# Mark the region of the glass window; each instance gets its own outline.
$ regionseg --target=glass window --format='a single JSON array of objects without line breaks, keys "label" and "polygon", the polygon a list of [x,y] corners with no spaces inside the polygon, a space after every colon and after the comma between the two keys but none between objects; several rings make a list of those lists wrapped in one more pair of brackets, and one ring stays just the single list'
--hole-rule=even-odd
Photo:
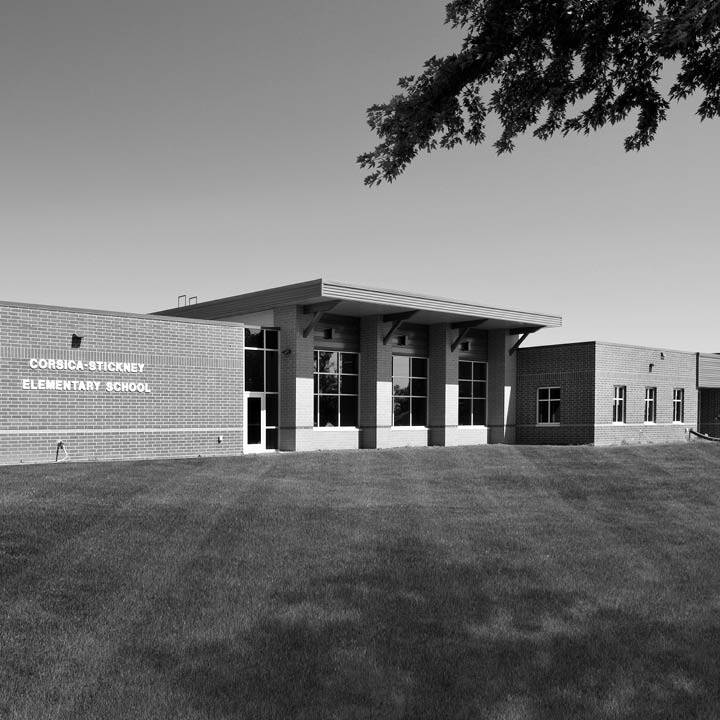
[{"label": "glass window", "polygon": [[614,386],[613,410],[612,419],[613,423],[625,423],[626,419],[626,386]]},{"label": "glass window", "polygon": [[487,409],[487,363],[478,361],[459,361],[458,375],[459,379],[458,421],[459,425],[485,425],[487,421],[486,417]]},{"label": "glass window", "polygon": [[393,426],[425,426],[427,422],[427,396],[428,392],[427,375],[427,359],[418,357],[393,356],[392,365]]},{"label": "glass window", "polygon": [[266,449],[278,449],[278,432],[277,428],[266,428]]},{"label": "glass window", "polygon": [[651,423],[656,423],[656,401],[657,389],[654,387],[646,387],[645,391],[644,412],[644,422]]},{"label": "glass window", "polygon": [[335,351],[315,351],[314,392],[314,427],[357,427],[358,415],[359,357],[357,353],[350,353]]},{"label": "glass window", "polygon": [[265,392],[277,392],[278,388],[278,355],[277,351],[265,351]]},{"label": "glass window", "polygon": [[684,388],[675,388],[673,391],[673,422],[684,422]]},{"label": "glass window", "polygon": [[266,397],[266,426],[277,427],[278,423],[278,394],[268,394]]},{"label": "glass window", "polygon": [[316,360],[315,365],[315,371],[319,373],[331,373],[338,374],[338,368],[339,352],[332,352],[316,351],[315,356]]},{"label": "glass window", "polygon": [[[273,329],[255,328],[245,328],[245,350],[244,354],[245,366],[245,392],[265,392],[266,422],[266,448],[271,449],[277,449],[278,403],[278,370],[279,364],[278,339],[278,331]],[[258,398],[248,398],[248,409],[252,406]],[[261,442],[257,432],[253,430],[253,437],[255,442]]]},{"label": "glass window", "polygon": [[279,332],[276,330],[266,329],[264,330],[265,336],[265,347],[268,349],[278,349],[279,336]]},{"label": "glass window", "polygon": [[263,339],[263,330],[260,328],[245,328],[245,347],[262,348],[264,344]]},{"label": "glass window", "polygon": [[261,350],[255,350],[247,349],[245,352],[245,391],[263,392],[265,390],[264,367],[264,352]]},{"label": "glass window", "polygon": [[537,403],[537,424],[560,424],[561,389],[558,387],[545,387],[543,388],[538,388]]}]

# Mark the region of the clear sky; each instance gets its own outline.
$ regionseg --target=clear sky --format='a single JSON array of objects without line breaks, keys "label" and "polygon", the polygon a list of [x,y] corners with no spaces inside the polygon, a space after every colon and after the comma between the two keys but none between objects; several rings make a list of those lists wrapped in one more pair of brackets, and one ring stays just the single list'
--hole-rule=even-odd
[{"label": "clear sky", "polygon": [[204,0],[0,0],[0,299],[143,312],[174,306],[178,294],[198,295],[200,301],[320,277],[562,315],[565,327],[539,333],[535,343],[598,339],[690,350],[720,351],[720,245],[718,241],[720,122],[698,122],[694,103],[675,106],[651,149],[627,155],[621,147],[626,128],[608,128],[593,136],[549,141],[522,140],[513,155],[497,157],[489,146],[423,155],[396,183],[368,190],[354,157],[376,144],[365,122],[365,108],[392,96],[399,76],[416,72],[427,57],[457,49],[461,36],[443,25],[444,3],[430,0]]}]

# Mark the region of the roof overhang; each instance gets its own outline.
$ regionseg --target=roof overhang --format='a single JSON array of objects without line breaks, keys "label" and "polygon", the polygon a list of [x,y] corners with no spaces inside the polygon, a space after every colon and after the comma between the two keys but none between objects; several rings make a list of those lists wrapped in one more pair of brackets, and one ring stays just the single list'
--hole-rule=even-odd
[{"label": "roof overhang", "polygon": [[259,291],[162,311],[156,314],[219,320],[229,319],[235,316],[260,312],[288,305],[301,305],[307,313],[323,312],[356,317],[371,315],[389,316],[414,311],[409,322],[422,324],[451,323],[472,324],[476,319],[486,329],[505,328],[518,331],[561,326],[562,318],[556,315],[501,308],[393,290],[374,289],[340,282],[318,279],[311,281]]}]

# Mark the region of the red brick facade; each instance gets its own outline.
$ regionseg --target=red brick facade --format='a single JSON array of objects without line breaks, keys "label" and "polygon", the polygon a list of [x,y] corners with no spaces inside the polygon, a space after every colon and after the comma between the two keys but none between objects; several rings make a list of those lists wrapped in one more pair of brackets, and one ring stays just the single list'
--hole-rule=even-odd
[{"label": "red brick facade", "polygon": [[[603,444],[687,441],[689,428],[696,428],[698,405],[696,382],[696,354],[682,352],[596,342],[589,342],[521,349],[518,354],[518,442],[537,444]],[[538,388],[559,387],[561,391],[560,423],[555,424],[538,423]],[[625,410],[623,422],[613,422],[613,399],[616,386],[625,387]],[[655,388],[655,422],[644,421],[646,388]],[[682,421],[673,421],[673,390],[683,390]]]},{"label": "red brick facade", "polygon": [[[289,299],[296,288],[271,291],[278,304],[232,298],[160,315],[139,315],[0,303],[0,463],[55,461],[59,440],[70,460],[117,459],[237,454],[273,447],[288,451],[498,443],[595,444],[683,441],[698,423],[698,361],[702,359],[703,376],[711,388],[703,389],[702,427],[719,428],[720,357],[594,342],[527,348],[510,353],[521,329],[481,319],[438,321],[449,316],[432,310],[418,323],[417,311],[378,311],[370,303],[345,305],[350,314],[333,310],[340,300],[299,304]],[[266,420],[248,422],[246,447],[243,440],[244,390],[244,322],[266,324],[280,330],[268,356],[278,363],[277,385],[267,392],[278,399],[277,436],[249,434]],[[350,391],[340,391],[337,400],[343,420],[332,420],[332,389],[316,396],[325,418],[317,421],[315,381],[328,384],[328,371],[314,372],[316,353],[323,362],[349,362]],[[625,389],[623,422],[613,421],[613,401],[616,385]],[[250,418],[265,418],[260,409],[255,374],[246,381],[253,390]],[[644,417],[646,388],[653,388],[656,414],[651,423]],[[539,392],[546,394],[542,406],[553,417],[539,415]],[[473,361],[461,367],[473,377],[459,377],[460,361]],[[358,353],[358,358],[322,353]],[[420,368],[409,380],[408,367]],[[248,357],[248,372],[257,359]],[[426,298],[427,305],[445,302]],[[398,373],[393,390],[393,365]],[[682,408],[675,402],[682,391]],[[73,335],[82,340],[73,348]]]},{"label": "red brick facade", "polygon": [[[595,342],[519,349],[517,355],[517,402],[516,406],[517,442],[528,444],[585,444],[594,442],[594,428],[595,406],[594,387],[596,371],[595,364]],[[560,423],[543,425],[537,422],[538,388],[561,387]]]},{"label": "red brick facade", "polygon": [[[119,459],[237,454],[242,452],[243,396],[243,328],[233,324],[3,303],[0,307],[0,463],[43,462],[55,460],[58,441],[62,442],[70,460]],[[82,336],[80,348],[71,348],[72,334]]]}]

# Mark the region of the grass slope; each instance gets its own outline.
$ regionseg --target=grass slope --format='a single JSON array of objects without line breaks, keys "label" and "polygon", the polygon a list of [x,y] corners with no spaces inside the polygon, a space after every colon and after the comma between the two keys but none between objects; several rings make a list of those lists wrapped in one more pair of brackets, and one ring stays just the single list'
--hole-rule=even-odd
[{"label": "grass slope", "polygon": [[516,718],[715,718],[720,716],[720,446],[696,444],[670,446],[599,448],[489,447],[276,455],[230,459],[0,468],[0,716],[12,720],[76,719],[325,718]]}]

